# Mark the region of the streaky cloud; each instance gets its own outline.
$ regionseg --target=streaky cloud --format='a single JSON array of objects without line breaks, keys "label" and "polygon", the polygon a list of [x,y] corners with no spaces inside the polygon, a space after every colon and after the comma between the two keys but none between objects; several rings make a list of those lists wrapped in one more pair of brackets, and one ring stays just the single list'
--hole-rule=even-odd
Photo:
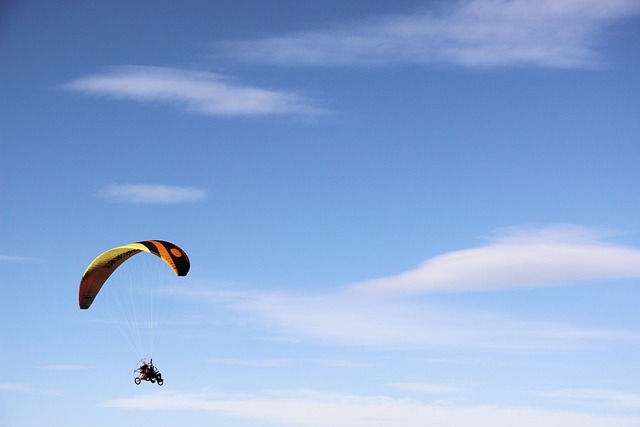
[{"label": "streaky cloud", "polygon": [[265,333],[295,342],[311,341],[342,345],[402,348],[436,348],[523,351],[550,349],[563,351],[584,348],[597,348],[610,342],[637,339],[637,335],[630,331],[576,325],[548,320],[524,319],[516,315],[459,307],[450,299],[448,304],[426,298],[415,298],[419,294],[474,292],[566,285],[581,282],[588,283],[640,276],[640,250],[614,245],[603,240],[603,233],[583,226],[561,224],[542,227],[524,227],[504,229],[485,246],[453,252],[428,260],[416,269],[394,276],[366,281],[319,294],[299,294],[288,292],[225,292],[194,288],[182,291],[182,296],[227,309],[263,328]]},{"label": "streaky cloud", "polygon": [[616,330],[580,327],[559,322],[528,320],[492,312],[451,307],[429,302],[401,299],[368,298],[348,293],[337,292],[329,295],[313,296],[302,296],[282,293],[240,294],[225,303],[213,299],[212,304],[226,304],[271,332],[292,337],[299,341],[323,342],[349,346],[388,347],[397,348],[436,348],[521,351],[544,350],[566,350],[595,345],[608,340],[629,340],[635,336],[629,332]]},{"label": "streaky cloud", "polygon": [[348,360],[332,359],[317,359],[316,362],[322,365],[327,366],[341,368],[362,368],[370,366],[370,365],[364,363],[356,362]]},{"label": "streaky cloud", "polygon": [[68,364],[51,364],[53,365],[48,365],[42,366],[43,369],[61,371],[68,371],[83,370],[90,369],[90,367],[86,365]]},{"label": "streaky cloud", "polygon": [[192,187],[186,187],[156,184],[111,184],[98,194],[104,198],[118,202],[138,204],[169,204],[195,202],[203,200],[207,197],[207,193],[204,189]]},{"label": "streaky cloud", "polygon": [[30,257],[15,256],[7,255],[0,255],[0,263],[8,263],[29,262],[38,262],[43,261],[42,259]]},{"label": "streaky cloud", "polygon": [[230,395],[217,392],[176,392],[142,395],[105,401],[102,406],[140,411],[172,411],[197,410],[228,418],[252,420],[257,423],[267,423],[299,427],[385,427],[389,426],[422,427],[426,425],[436,425],[446,427],[468,427],[471,419],[474,425],[536,427],[565,427],[569,426],[592,427],[631,427],[637,425],[637,418],[632,416],[613,416],[590,411],[583,412],[539,409],[534,407],[501,405],[468,405],[442,404],[420,400],[379,395],[363,395],[302,389],[293,389],[238,395]]},{"label": "streaky cloud", "polygon": [[334,66],[409,64],[429,64],[440,63],[482,68],[521,65],[554,68],[579,68],[595,66],[602,61],[599,50],[605,28],[640,12],[640,4],[635,0],[470,0],[446,2],[434,2],[418,13],[383,17],[344,24],[321,30],[292,33],[256,40],[232,41],[218,44],[218,48],[229,55],[243,60],[283,65]]},{"label": "streaky cloud", "polygon": [[315,101],[293,92],[278,91],[239,84],[224,76],[208,72],[163,67],[141,66],[115,66],[107,69],[103,72],[74,80],[63,86],[68,89],[88,94],[104,96],[120,99],[151,103],[176,104],[190,112],[208,116],[266,116],[273,115],[296,116],[317,116],[327,111],[315,106]]},{"label": "streaky cloud", "polygon": [[22,383],[0,382],[0,391],[15,392],[32,392],[38,389],[34,385],[30,384]]},{"label": "streaky cloud", "polygon": [[568,388],[539,393],[543,396],[563,402],[595,408],[624,409],[640,409],[640,394],[625,391],[610,389],[588,388]]},{"label": "streaky cloud", "polygon": [[239,366],[248,367],[281,367],[290,364],[290,361],[287,359],[275,359],[253,360],[248,359],[226,358],[214,357],[207,360],[209,363],[223,365]]},{"label": "streaky cloud", "polygon": [[416,392],[428,394],[449,394],[458,393],[464,390],[459,386],[439,384],[424,383],[406,382],[396,383],[390,384],[390,386],[401,390],[411,391]]},{"label": "streaky cloud", "polygon": [[560,286],[577,283],[634,278],[640,277],[640,249],[605,242],[596,231],[583,227],[571,225],[557,225],[548,227],[513,229],[484,246],[451,252],[428,259],[414,269],[392,276],[373,279],[350,285],[348,291],[371,296],[401,296],[434,293],[477,292],[512,289]]}]

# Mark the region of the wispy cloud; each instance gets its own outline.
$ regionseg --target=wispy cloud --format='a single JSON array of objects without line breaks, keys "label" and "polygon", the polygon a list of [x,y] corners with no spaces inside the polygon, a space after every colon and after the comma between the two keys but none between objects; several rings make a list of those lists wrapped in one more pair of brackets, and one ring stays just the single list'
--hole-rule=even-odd
[{"label": "wispy cloud", "polygon": [[[300,341],[324,342],[350,346],[372,346],[402,348],[445,348],[499,350],[565,349],[603,340],[628,339],[633,335],[627,332],[579,327],[561,323],[520,319],[512,316],[484,311],[450,307],[422,301],[394,300],[356,296],[338,292],[330,295],[318,296],[300,296],[289,294],[241,294],[226,303],[268,331],[292,337]],[[226,304],[218,300],[212,301],[217,304]]]},{"label": "wispy cloud", "polygon": [[[268,368],[282,367],[291,365],[297,361],[287,359],[251,359],[229,358],[214,357],[207,359],[207,362],[214,364],[233,366]],[[370,365],[346,360],[328,359],[313,359],[302,361],[326,366],[344,368],[362,368]],[[297,362],[301,362],[299,359]]]},{"label": "wispy cloud", "polygon": [[565,389],[550,391],[542,393],[543,396],[555,399],[565,403],[571,403],[593,408],[637,409],[640,409],[640,394],[610,389],[580,388],[573,388],[569,389]]},{"label": "wispy cloud", "polygon": [[363,363],[346,360],[334,359],[319,359],[315,361],[322,365],[326,366],[342,368],[362,368],[370,366],[370,365]]},{"label": "wispy cloud", "polygon": [[100,196],[114,201],[121,202],[139,204],[162,204],[183,203],[201,201],[207,197],[207,193],[204,189],[191,187],[186,187],[156,184],[111,184],[103,190],[99,192]]},{"label": "wispy cloud", "polygon": [[13,256],[4,255],[0,255],[0,263],[5,263],[26,262],[39,262],[43,260],[41,259],[31,257]]},{"label": "wispy cloud", "polygon": [[458,393],[464,390],[461,387],[457,386],[438,384],[426,383],[405,382],[401,383],[394,383],[390,385],[393,387],[402,390],[410,391],[428,394],[447,394]]},{"label": "wispy cloud", "polygon": [[218,46],[230,54],[246,60],[288,65],[384,65],[398,63],[416,63],[420,64],[449,63],[473,67],[491,67],[515,65],[530,65],[555,68],[592,66],[600,61],[598,50],[603,30],[617,21],[640,12],[640,4],[634,0],[474,0],[432,2],[428,9],[414,14],[390,16],[336,26],[323,30],[294,33],[256,40],[227,42]]},{"label": "wispy cloud", "polygon": [[226,358],[209,358],[207,361],[210,363],[224,365],[240,366],[251,367],[281,367],[290,364],[290,361],[287,359],[248,359]]},{"label": "wispy cloud", "polygon": [[104,406],[136,410],[170,411],[181,410],[205,411],[219,416],[254,420],[258,422],[301,427],[385,427],[392,426],[423,427],[428,419],[428,424],[446,427],[467,427],[472,419],[474,425],[537,427],[541,426],[554,427],[631,427],[637,425],[637,417],[609,416],[589,412],[551,411],[529,407],[496,405],[445,405],[404,398],[394,398],[386,396],[365,396],[343,393],[322,392],[304,389],[300,390],[279,390],[252,395],[232,396],[209,392],[193,393],[178,393],[144,395],[108,401]]},{"label": "wispy cloud", "polygon": [[17,392],[32,392],[38,389],[31,384],[22,383],[18,383],[0,382],[0,391]]},{"label": "wispy cloud", "polygon": [[601,239],[596,231],[583,227],[567,225],[539,228],[512,229],[509,234],[495,239],[486,246],[456,251],[426,260],[415,269],[389,277],[374,279],[351,285],[350,290],[359,294],[392,296],[431,293],[470,292],[565,285],[575,283],[640,277],[640,249],[612,244]]},{"label": "wispy cloud", "polygon": [[90,369],[90,367],[85,365],[67,364],[56,364],[52,365],[46,365],[41,367],[44,369],[53,370],[68,371],[79,370],[83,370]]},{"label": "wispy cloud", "polygon": [[440,348],[502,350],[569,349],[602,344],[605,340],[628,340],[636,337],[632,332],[572,325],[560,322],[524,319],[518,316],[490,311],[456,307],[451,299],[447,305],[424,298],[415,298],[416,294],[435,292],[468,292],[556,285],[640,276],[640,250],[605,243],[598,232],[581,226],[560,225],[538,228],[522,228],[510,229],[484,247],[462,250],[430,259],[415,270],[392,277],[372,280],[322,294],[308,295],[280,292],[214,292],[193,288],[182,290],[183,295],[232,310],[263,328],[265,333],[300,341],[323,342],[351,346],[375,346],[401,348]]},{"label": "wispy cloud", "polygon": [[120,66],[110,68],[101,73],[80,78],[65,85],[65,88],[89,94],[105,96],[120,99],[153,103],[176,104],[191,112],[211,116],[259,116],[274,115],[297,116],[314,116],[326,112],[317,106],[315,101],[293,92],[279,91],[242,85],[222,75],[207,72],[161,67],[137,66]]}]

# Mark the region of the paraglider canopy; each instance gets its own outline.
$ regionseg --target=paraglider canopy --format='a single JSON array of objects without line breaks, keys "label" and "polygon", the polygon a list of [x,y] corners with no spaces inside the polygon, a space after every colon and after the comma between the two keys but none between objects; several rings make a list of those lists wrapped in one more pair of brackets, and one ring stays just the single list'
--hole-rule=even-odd
[{"label": "paraglider canopy", "polygon": [[158,240],[148,240],[117,247],[109,250],[103,253],[93,260],[84,273],[80,284],[79,293],[79,305],[81,309],[88,309],[93,302],[104,283],[119,266],[133,256],[141,252],[147,252],[159,257],[167,264],[171,267],[178,276],[185,276],[188,272],[190,268],[190,264],[187,254],[175,244],[166,241]]}]

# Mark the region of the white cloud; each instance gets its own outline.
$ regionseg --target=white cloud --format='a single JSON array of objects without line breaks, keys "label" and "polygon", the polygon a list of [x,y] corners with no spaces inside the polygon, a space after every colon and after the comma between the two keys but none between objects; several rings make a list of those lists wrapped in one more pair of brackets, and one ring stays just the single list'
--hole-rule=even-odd
[{"label": "white cloud", "polygon": [[14,256],[0,255],[0,263],[4,263],[23,262],[27,262],[42,261],[41,259],[29,257]]},{"label": "white cloud", "polygon": [[202,200],[206,198],[207,194],[205,190],[200,188],[175,186],[155,184],[113,184],[108,186],[105,190],[101,191],[100,195],[108,199],[120,202],[144,204],[164,204],[193,202]]},{"label": "white cloud", "polygon": [[209,363],[224,365],[242,366],[249,367],[280,367],[288,365],[290,361],[286,359],[262,359],[258,360],[250,359],[224,358],[215,357],[207,359]]},{"label": "white cloud", "polygon": [[393,277],[371,280],[321,295],[299,295],[281,292],[214,292],[193,288],[181,290],[184,296],[226,307],[251,320],[268,334],[287,338],[293,342],[308,341],[334,343],[350,346],[375,346],[401,348],[439,348],[501,350],[550,349],[571,349],[602,344],[604,340],[625,340],[637,338],[632,332],[579,326],[559,322],[523,319],[512,315],[452,306],[422,298],[414,298],[416,294],[435,292],[466,292],[568,284],[572,282],[602,280],[640,276],[640,250],[603,243],[599,233],[584,227],[561,225],[543,228],[510,229],[486,246],[442,255],[427,261],[417,269]]},{"label": "white cloud", "polygon": [[283,294],[243,294],[225,302],[219,300],[211,302],[227,304],[251,318],[263,328],[301,340],[309,340],[353,346],[387,346],[409,348],[429,347],[433,348],[494,349],[563,349],[589,342],[611,339],[629,339],[631,334],[618,331],[584,328],[555,322],[529,321],[489,312],[448,307],[419,301],[374,299],[342,293],[323,296],[299,296]]},{"label": "white cloud", "polygon": [[618,20],[640,12],[640,4],[635,0],[465,0],[448,2],[434,2],[430,10],[410,15],[397,15],[335,27],[324,30],[295,33],[258,40],[227,42],[220,46],[239,58],[268,63],[310,65],[342,65],[410,63],[451,63],[474,67],[491,67],[523,64],[545,67],[578,67],[591,66],[599,61],[597,48],[604,29]]},{"label": "white cloud", "polygon": [[393,426],[420,427],[427,425],[437,425],[443,427],[468,427],[469,423],[494,427],[540,427],[631,427],[637,425],[637,417],[609,416],[588,412],[552,411],[528,407],[488,405],[476,405],[460,406],[449,404],[445,405],[410,399],[401,399],[382,396],[362,396],[344,393],[321,392],[312,390],[280,390],[251,395],[231,396],[208,392],[142,395],[108,401],[104,406],[136,410],[170,411],[181,410],[204,411],[224,417],[254,420],[258,422],[301,427],[389,427]]},{"label": "white cloud", "polygon": [[315,361],[322,365],[333,367],[344,368],[362,368],[370,366],[370,365],[358,362],[351,361],[347,360],[331,359],[319,359]]},{"label": "white cloud", "polygon": [[393,276],[365,281],[351,286],[350,290],[357,294],[394,296],[430,293],[469,292],[564,285],[572,283],[640,277],[640,249],[611,244],[601,240],[595,232],[586,228],[574,226],[556,226],[536,229],[511,230],[511,234],[502,237],[483,247],[455,251],[426,260],[415,269]]},{"label": "white cloud", "polygon": [[460,387],[456,386],[439,384],[424,383],[406,382],[401,383],[397,383],[391,384],[391,386],[398,389],[417,392],[422,393],[433,394],[454,393],[458,393],[464,390]]},{"label": "white cloud", "polygon": [[82,370],[89,369],[89,366],[84,365],[66,364],[56,364],[52,365],[46,365],[42,367],[43,369],[54,370],[68,371],[77,370]]},{"label": "white cloud", "polygon": [[573,388],[552,391],[541,393],[543,396],[552,398],[567,403],[579,404],[588,407],[623,409],[640,409],[640,394],[608,389],[582,388]]},{"label": "white cloud", "polygon": [[78,79],[66,85],[65,88],[89,94],[108,96],[120,99],[159,103],[174,103],[185,107],[188,111],[209,116],[252,116],[275,115],[313,116],[325,112],[314,105],[314,101],[292,92],[285,92],[240,85],[220,75],[206,72],[159,67],[135,66],[121,66],[111,68],[102,73]]},{"label": "white cloud", "polygon": [[17,392],[32,392],[37,389],[31,384],[20,383],[16,383],[0,382],[0,391]]}]

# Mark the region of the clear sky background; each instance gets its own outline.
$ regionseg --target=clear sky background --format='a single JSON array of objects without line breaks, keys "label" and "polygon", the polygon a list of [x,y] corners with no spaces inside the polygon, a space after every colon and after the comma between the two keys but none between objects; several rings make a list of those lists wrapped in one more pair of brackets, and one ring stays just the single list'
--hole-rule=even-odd
[{"label": "clear sky background", "polygon": [[[155,426],[442,427],[628,427],[640,424],[640,288],[640,4],[639,0],[278,1],[53,1],[18,0],[0,2],[0,427]],[[169,310],[153,356],[165,379],[164,386],[132,383],[132,370],[140,357],[105,311],[112,301],[102,293],[88,311],[78,309],[77,286],[90,260],[111,247],[146,239],[171,240],[188,252],[193,266],[187,278],[166,277],[176,285],[155,295]]]}]

